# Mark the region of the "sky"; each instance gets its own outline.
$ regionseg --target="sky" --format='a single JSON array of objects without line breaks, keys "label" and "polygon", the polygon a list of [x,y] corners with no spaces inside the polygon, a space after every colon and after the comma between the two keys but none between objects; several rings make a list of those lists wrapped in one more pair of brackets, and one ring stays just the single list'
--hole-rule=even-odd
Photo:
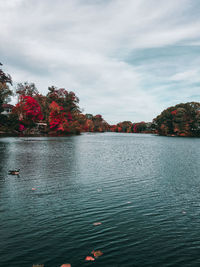
[{"label": "sky", "polygon": [[48,93],[48,87],[53,85],[59,88],[64,88],[75,93],[80,99],[80,106],[84,113],[101,114],[106,121],[112,124],[126,120],[134,122],[145,121],[151,121],[166,108],[177,104],[193,101],[200,102],[200,0],[194,0],[59,0],[0,0],[0,61],[3,65],[3,70],[12,76],[15,88],[17,83],[28,81],[35,83],[39,91],[43,94]]}]

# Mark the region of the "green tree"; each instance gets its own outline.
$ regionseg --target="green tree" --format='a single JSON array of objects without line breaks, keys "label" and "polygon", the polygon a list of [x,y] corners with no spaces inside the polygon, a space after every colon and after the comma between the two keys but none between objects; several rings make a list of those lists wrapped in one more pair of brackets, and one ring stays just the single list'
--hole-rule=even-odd
[{"label": "green tree", "polygon": [[29,96],[33,97],[39,94],[39,92],[34,83],[25,82],[23,83],[19,83],[17,84],[16,93],[20,96]]},{"label": "green tree", "polygon": [[[3,110],[2,104],[3,106],[3,104],[8,102],[10,100],[10,96],[14,95],[12,94],[14,93],[10,90],[9,85],[10,83],[12,86],[12,80],[10,75],[9,74],[5,74],[1,68],[0,66],[0,114]],[[0,65],[1,66],[2,66],[1,62]]]}]

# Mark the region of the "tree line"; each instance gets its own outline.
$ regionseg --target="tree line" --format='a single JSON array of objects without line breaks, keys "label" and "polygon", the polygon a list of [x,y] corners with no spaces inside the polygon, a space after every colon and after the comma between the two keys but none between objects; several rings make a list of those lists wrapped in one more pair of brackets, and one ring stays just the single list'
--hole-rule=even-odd
[{"label": "tree line", "polygon": [[[40,134],[45,135],[56,135],[79,134],[82,132],[103,132],[107,131],[114,132],[137,133],[155,133],[160,135],[191,136],[200,136],[200,103],[196,102],[181,104],[166,109],[151,122],[136,122],[126,121],[120,122],[115,125],[111,125],[106,122],[100,114],[95,115],[89,114],[83,114],[79,106],[79,99],[74,92],[66,90],[65,88],[58,88],[54,86],[49,87],[46,95],[42,95],[37,89],[34,83],[30,83],[26,82],[17,84],[15,93],[9,88],[12,83],[12,79],[10,75],[5,73],[2,69],[2,65],[0,62],[0,133],[22,135],[35,135]],[[14,94],[16,95],[18,100],[16,105],[12,109],[10,113],[5,115],[3,112],[6,105]]]}]

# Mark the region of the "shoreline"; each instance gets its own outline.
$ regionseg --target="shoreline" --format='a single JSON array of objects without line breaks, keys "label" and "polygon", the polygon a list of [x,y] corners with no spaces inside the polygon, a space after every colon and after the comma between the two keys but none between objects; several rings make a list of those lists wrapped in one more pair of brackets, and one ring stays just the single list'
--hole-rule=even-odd
[{"label": "shoreline", "polygon": [[[67,134],[58,134],[60,135],[52,134],[33,134],[9,133],[4,132],[0,131],[0,138],[9,137],[62,137],[77,136],[82,134],[83,133],[101,133],[103,132],[82,132],[78,134],[71,134],[73,133]],[[199,136],[183,135],[173,135],[175,134],[169,135],[161,135],[154,132],[147,132],[135,133],[119,132],[115,132],[108,131],[102,133],[113,133],[120,134],[120,133],[127,134],[134,134],[152,134],[156,136],[171,137],[186,137],[195,138],[199,138]]]}]

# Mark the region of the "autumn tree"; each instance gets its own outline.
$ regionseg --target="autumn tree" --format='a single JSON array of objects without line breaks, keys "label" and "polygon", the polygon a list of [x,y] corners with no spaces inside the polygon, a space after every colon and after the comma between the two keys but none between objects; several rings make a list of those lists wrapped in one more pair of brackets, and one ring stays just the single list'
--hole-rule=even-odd
[{"label": "autumn tree", "polygon": [[31,96],[27,96],[21,95],[19,101],[16,105],[14,109],[13,108],[13,113],[19,114],[18,115],[20,122],[21,120],[22,125],[24,125],[30,128],[34,126],[36,124],[34,123],[40,121],[44,118],[43,117],[40,106],[36,100],[32,97]]},{"label": "autumn tree", "polygon": [[55,101],[52,101],[52,102],[49,107],[50,111],[49,119],[49,123],[50,129],[56,132],[59,131],[63,132],[65,131],[69,131],[68,127],[69,125],[66,116],[66,112],[65,114],[64,109],[63,107],[58,105]]},{"label": "autumn tree", "polygon": [[71,91],[67,91],[66,89],[62,88],[58,89],[57,87],[52,86],[48,88],[47,100],[48,98],[49,103],[53,103],[51,102],[54,101],[59,105],[63,107],[65,112],[69,113],[73,113],[79,111],[79,105],[78,107],[79,100],[75,93]]},{"label": "autumn tree", "polygon": [[103,119],[102,115],[98,114],[92,117],[92,121],[94,126],[93,131],[98,132],[103,132],[108,131],[110,127],[108,123]]},{"label": "autumn tree", "polygon": [[140,133],[145,131],[147,127],[145,122],[140,122],[138,123],[134,123],[133,126],[133,132],[136,133]]},{"label": "autumn tree", "polygon": [[121,122],[117,124],[118,128],[118,133],[119,131],[122,132],[130,132],[131,126],[132,126],[132,122],[128,121],[125,121]]},{"label": "autumn tree", "polygon": [[46,122],[48,122],[49,114],[50,112],[49,107],[49,103],[47,97],[41,94],[38,94],[34,96],[34,99],[37,101],[40,106],[43,117],[43,120]]},{"label": "autumn tree", "polygon": [[85,122],[85,117],[82,115],[78,105],[79,101],[78,97],[76,96],[74,92],[70,91],[65,90],[67,89],[62,88],[58,89],[57,87],[53,86],[52,86],[48,88],[47,101],[49,103],[49,107],[53,108],[51,103],[54,103],[53,107],[54,105],[55,107],[55,103],[59,106],[60,110],[58,113],[58,106],[56,110],[57,113],[52,113],[51,109],[49,117],[52,124],[53,120],[52,114],[58,114],[58,118],[62,113],[64,117],[60,116],[61,122],[63,118],[65,120],[59,124],[64,126],[54,127],[50,126],[52,130],[53,127],[55,131],[57,129],[64,131],[64,132],[73,133],[77,134],[83,131],[83,126]]}]

